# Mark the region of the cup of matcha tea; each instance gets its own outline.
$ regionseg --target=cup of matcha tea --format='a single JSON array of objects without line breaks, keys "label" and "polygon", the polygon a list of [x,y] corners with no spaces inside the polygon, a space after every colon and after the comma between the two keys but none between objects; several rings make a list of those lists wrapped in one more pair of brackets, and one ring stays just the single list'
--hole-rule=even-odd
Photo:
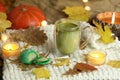
[{"label": "cup of matcha tea", "polygon": [[63,54],[69,54],[74,53],[74,52],[79,46],[80,39],[81,31],[79,24],[75,21],[67,19],[61,19],[57,21],[56,21],[55,25],[56,29],[55,38],[56,42],[56,46],[59,52]]}]

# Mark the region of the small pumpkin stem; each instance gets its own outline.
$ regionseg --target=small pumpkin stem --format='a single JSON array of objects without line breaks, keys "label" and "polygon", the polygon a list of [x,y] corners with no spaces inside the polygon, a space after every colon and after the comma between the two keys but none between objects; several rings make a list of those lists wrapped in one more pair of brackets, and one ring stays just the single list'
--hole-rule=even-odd
[{"label": "small pumpkin stem", "polygon": [[23,13],[24,12],[28,10],[26,8],[22,8]]}]

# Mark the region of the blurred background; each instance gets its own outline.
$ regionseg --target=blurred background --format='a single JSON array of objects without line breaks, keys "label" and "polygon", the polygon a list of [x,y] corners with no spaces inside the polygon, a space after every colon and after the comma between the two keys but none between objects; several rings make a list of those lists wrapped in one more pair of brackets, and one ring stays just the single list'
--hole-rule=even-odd
[{"label": "blurred background", "polygon": [[98,13],[106,11],[118,11],[119,13],[120,9],[120,0],[0,0],[1,1],[4,3],[7,9],[7,11],[9,11],[13,8],[21,4],[28,4],[37,6],[43,11],[47,18],[47,20],[49,24],[53,23],[57,20],[65,16],[66,16],[64,12],[63,13],[63,9],[67,6],[82,6],[88,10],[89,10],[91,17],[95,16]]}]

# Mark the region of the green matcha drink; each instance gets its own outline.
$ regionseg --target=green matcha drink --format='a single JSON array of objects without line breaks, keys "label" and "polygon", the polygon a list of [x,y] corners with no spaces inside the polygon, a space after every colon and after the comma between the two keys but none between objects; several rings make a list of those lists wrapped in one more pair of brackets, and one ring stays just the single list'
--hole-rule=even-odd
[{"label": "green matcha drink", "polygon": [[63,54],[71,54],[72,53],[78,48],[80,36],[80,31],[79,26],[71,22],[62,22],[64,23],[60,22],[56,24],[56,44],[59,51]]}]

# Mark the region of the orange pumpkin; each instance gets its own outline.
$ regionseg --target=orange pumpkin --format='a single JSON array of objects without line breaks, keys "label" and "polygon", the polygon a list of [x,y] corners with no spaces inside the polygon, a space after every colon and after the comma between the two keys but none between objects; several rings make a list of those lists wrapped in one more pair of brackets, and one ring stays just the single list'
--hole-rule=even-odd
[{"label": "orange pumpkin", "polygon": [[22,29],[20,28],[25,29],[31,26],[41,26],[41,22],[44,20],[46,20],[46,18],[44,14],[38,7],[29,5],[21,4],[23,5],[18,6],[11,11],[10,12],[9,14],[8,12],[8,18],[12,23],[12,28],[15,29]]},{"label": "orange pumpkin", "polygon": [[2,12],[6,13],[6,9],[5,6],[1,1],[0,4],[0,12]]}]

